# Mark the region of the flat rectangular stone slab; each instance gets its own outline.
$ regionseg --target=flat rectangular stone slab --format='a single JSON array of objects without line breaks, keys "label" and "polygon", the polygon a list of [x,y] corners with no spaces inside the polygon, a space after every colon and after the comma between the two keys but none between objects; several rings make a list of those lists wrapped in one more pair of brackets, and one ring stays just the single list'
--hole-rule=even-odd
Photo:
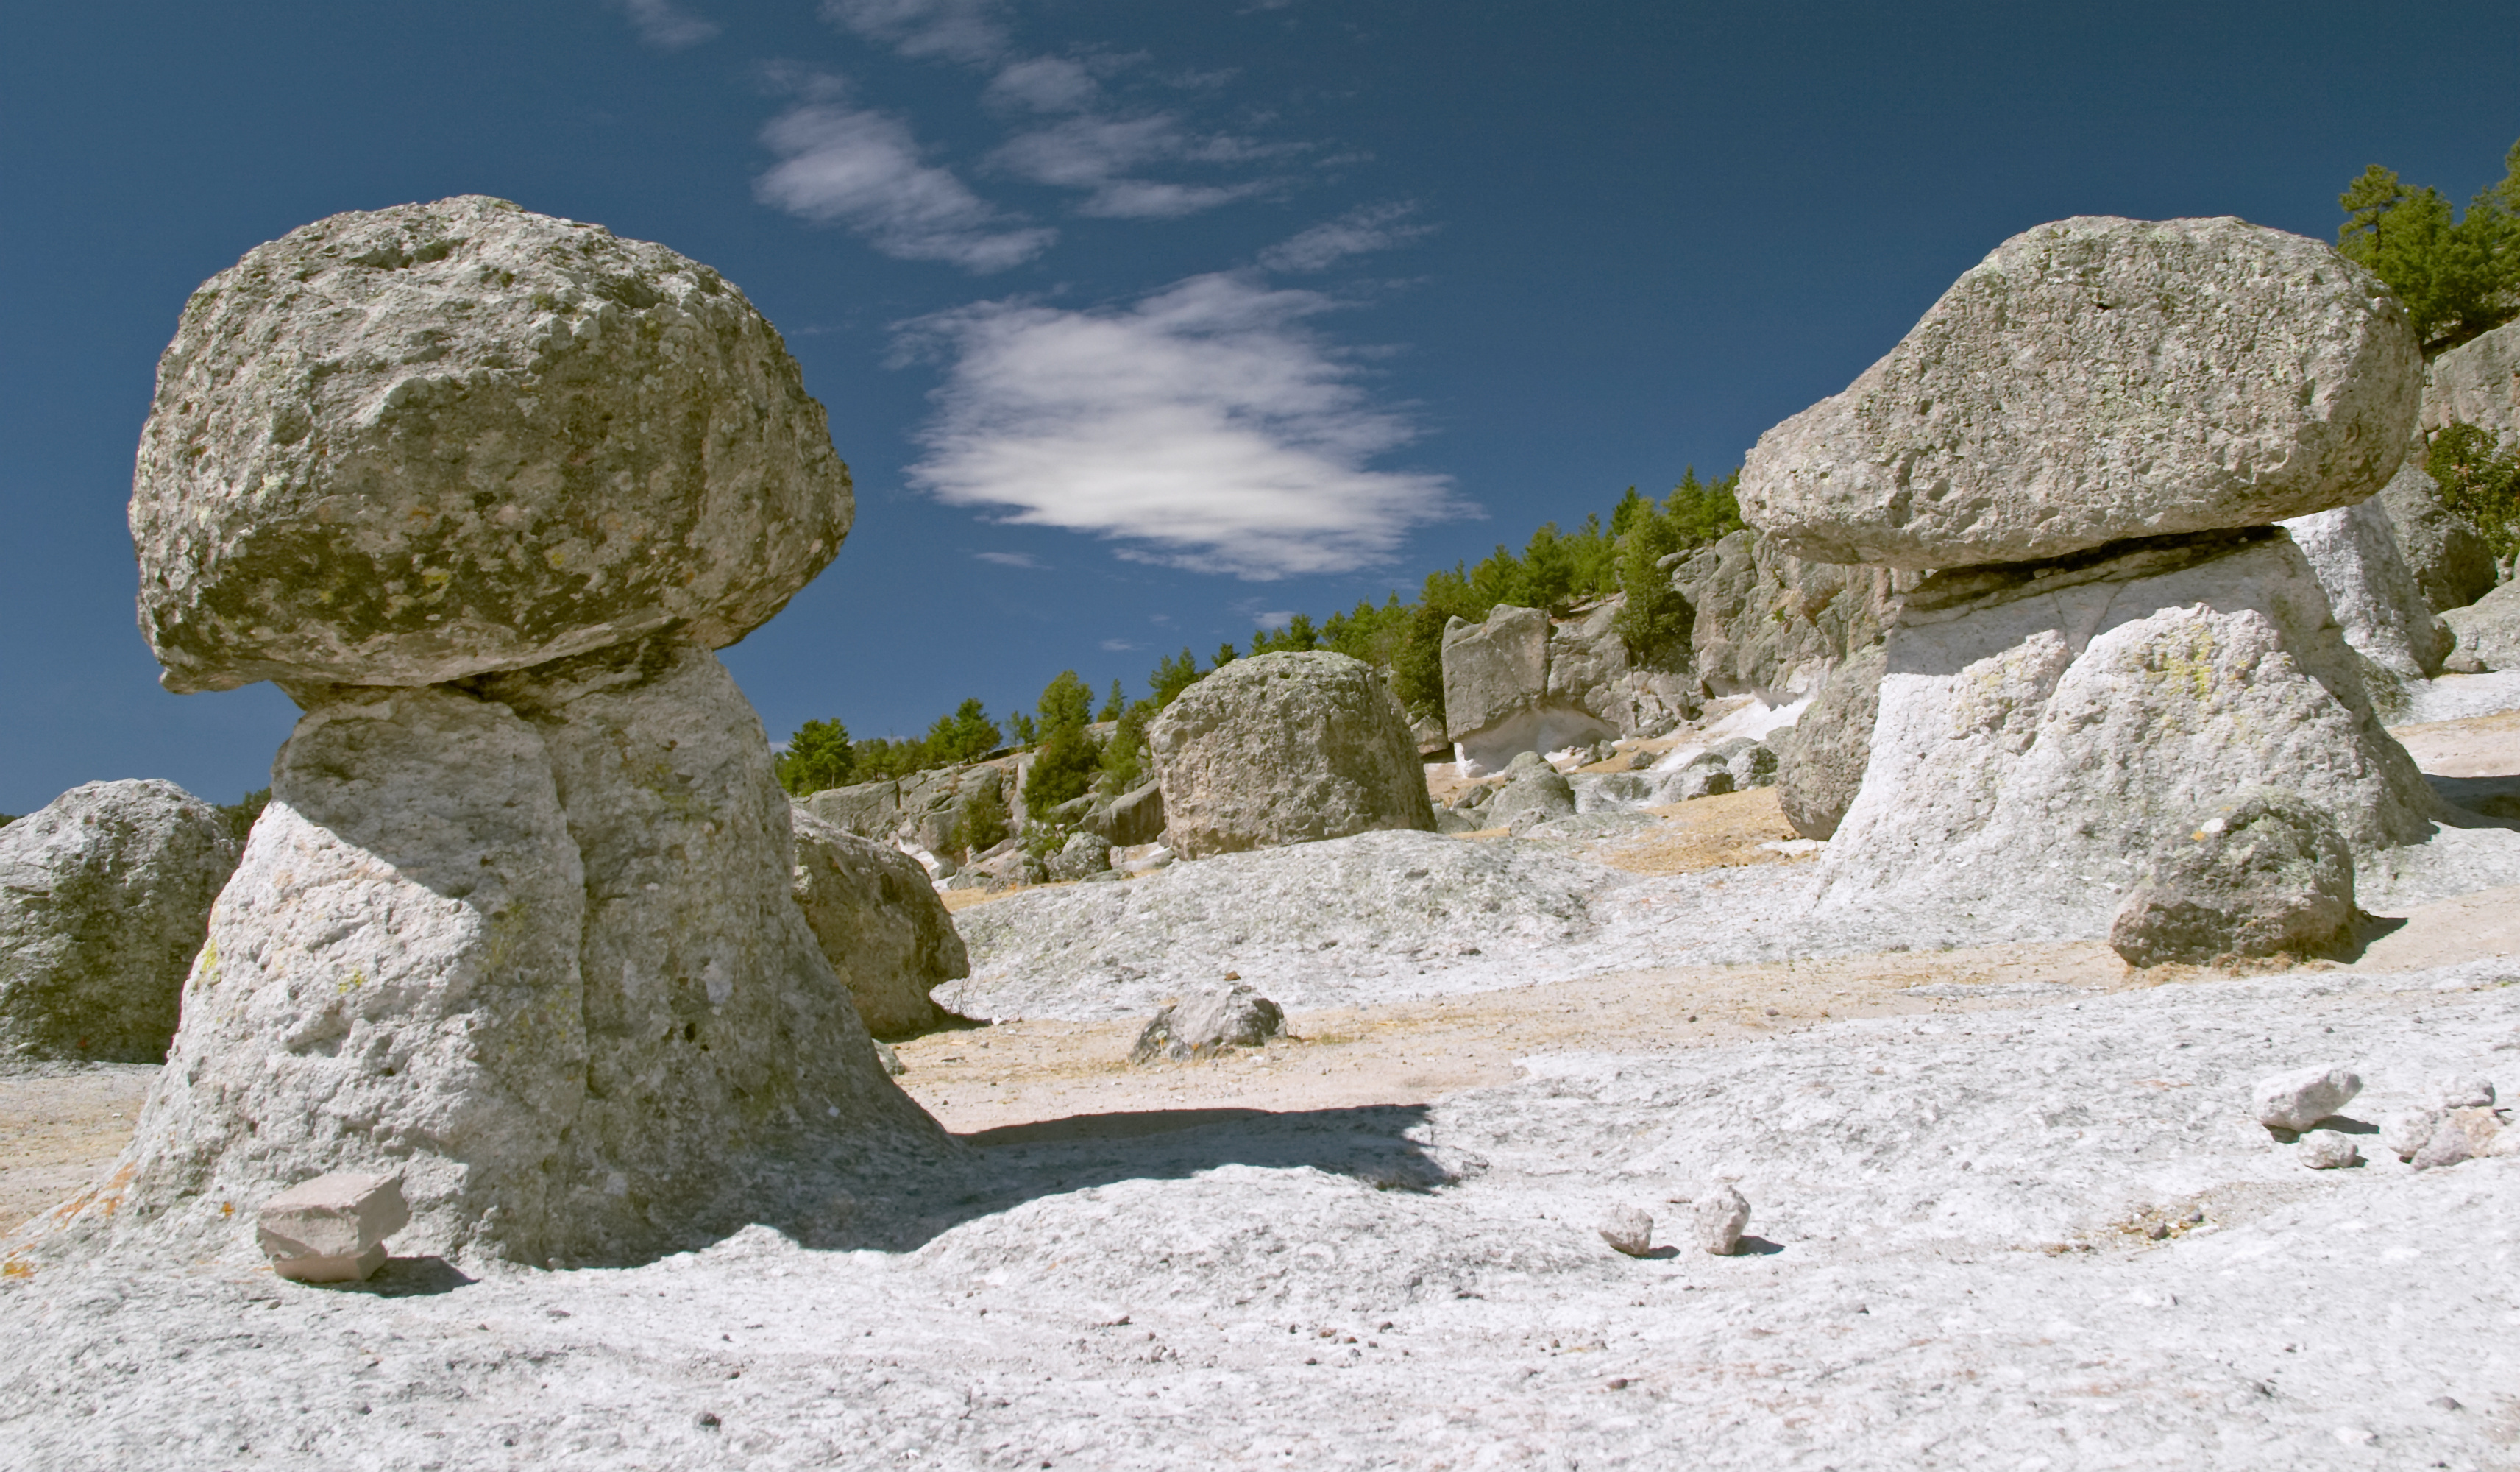
[{"label": "flat rectangular stone slab", "polygon": [[385,1261],[384,1239],[409,1221],[409,1211],[397,1175],[334,1173],[305,1181],[271,1198],[258,1213],[258,1243],[282,1276],[312,1282],[362,1280]]}]

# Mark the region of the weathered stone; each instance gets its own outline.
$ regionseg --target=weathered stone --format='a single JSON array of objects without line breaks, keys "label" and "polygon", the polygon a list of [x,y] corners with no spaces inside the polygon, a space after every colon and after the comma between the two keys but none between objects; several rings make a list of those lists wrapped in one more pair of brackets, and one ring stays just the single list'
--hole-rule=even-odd
[{"label": "weathered stone", "polygon": [[2145,543],[2111,555],[2033,567],[1945,574],[1915,588],[1885,643],[1885,671],[1867,776],[1822,862],[1827,902],[1949,903],[2002,917],[2014,935],[2089,934],[2105,926],[2127,893],[2208,813],[2245,789],[2271,785],[2313,796],[2356,853],[2424,841],[2440,803],[2406,753],[2382,727],[2305,560],[2280,530]]},{"label": "weathered stone", "polygon": [[25,1059],[82,1059],[135,1063],[160,1062],[175,1032],[184,978],[204,942],[211,907],[241,851],[219,811],[167,781],[125,780],[85,784],[0,829],[0,1054]]},{"label": "weathered stone", "polygon": [[1361,661],[1327,652],[1270,654],[1235,661],[1188,688],[1149,725],[1148,737],[1160,788],[1170,847],[1189,858],[1391,829],[1432,830],[1434,821],[1423,773],[1403,711],[1380,674]]},{"label": "weathered stone", "polygon": [[1165,818],[1159,784],[1149,782],[1113,800],[1107,806],[1098,808],[1092,826],[1113,846],[1126,848],[1154,843],[1160,839],[1165,829]]},{"label": "weathered stone", "polygon": [[2382,1148],[2404,1161],[2410,1161],[2430,1140],[2446,1115],[2446,1111],[2439,1109],[2419,1109],[2398,1112],[2381,1123],[2378,1138]]},{"label": "weathered stone", "polygon": [[2455,646],[2444,667],[2464,672],[2520,669],[2520,580],[2502,585],[2472,604],[2446,612],[2440,619],[2455,636]]},{"label": "weathered stone", "polygon": [[2444,1111],[2468,1108],[2493,1108],[2497,1099],[2496,1085],[2489,1080],[2473,1077],[2452,1076],[2435,1080],[2427,1088],[2428,1101],[2436,1108]]},{"label": "weathered stone", "polygon": [[1792,557],[1754,530],[1732,532],[1712,546],[1669,559],[1671,581],[1691,607],[1688,665],[1703,689],[1716,696],[1751,694],[1774,706],[1812,694],[1829,670],[1852,653],[1878,642],[1890,615],[1894,576],[1887,569],[1849,567]]},{"label": "weathered stone", "polygon": [[2299,1159],[2305,1168],[2313,1170],[2346,1169],[2360,1164],[2362,1160],[2357,1144],[2347,1136],[2330,1133],[2317,1133],[2303,1140],[2299,1152]]},{"label": "weathered stone", "polygon": [[1111,845],[1098,834],[1081,832],[1070,836],[1060,851],[1050,857],[1046,864],[1049,876],[1054,881],[1067,882],[1087,879],[1110,869],[1109,855]]},{"label": "weathered stone", "polygon": [[2310,564],[2326,596],[2348,645],[2401,680],[2428,678],[2438,673],[2452,639],[2439,623],[2397,545],[2390,516],[2377,496],[2356,504],[2286,521],[2283,525]]},{"label": "weathered stone", "polygon": [[2351,944],[2355,915],[2353,856],[2327,814],[2288,791],[2261,789],[2237,794],[2175,844],[2118,910],[2109,937],[2111,945],[2129,964],[2141,967],[2173,962],[2203,964],[2228,957],[2322,956]]},{"label": "weathered stone", "polygon": [[2492,330],[2434,358],[2426,368],[2420,425],[2428,435],[2461,422],[2486,430],[2508,442],[2520,439],[2520,322]]},{"label": "weathered stone", "polygon": [[1845,391],[1767,432],[1746,458],[1738,493],[1742,517],[1797,557],[1918,570],[2057,558],[2127,538],[2262,525],[2352,503],[2375,491],[2401,464],[2422,388],[2422,360],[2400,304],[2375,276],[2318,242],[2228,218],[2155,221],[2083,216],[2037,227],[2005,242],[1959,279],[1892,350]]},{"label": "weathered stone", "polygon": [[2252,1106],[2257,1121],[2270,1129],[2304,1131],[2336,1114],[2361,1091],[2363,1083],[2357,1073],[2340,1065],[2319,1064],[2260,1080],[2252,1088]]},{"label": "weathered stone", "polygon": [[2410,1159],[2414,1170],[2421,1171],[2442,1168],[2477,1158],[2511,1153],[2507,1132],[2494,1110],[2486,1107],[2446,1110],[2439,1118],[2431,1137]]},{"label": "weathered stone", "polygon": [[1619,737],[1660,734],[1688,715],[1696,681],[1678,671],[1634,666],[1616,624],[1626,602],[1623,596],[1610,599],[1578,619],[1557,622],[1539,610],[1501,604],[1478,625],[1457,618],[1448,622],[1443,644],[1446,730],[1465,775],[1501,770],[1515,755],[1588,747]]},{"label": "weathered stone", "polygon": [[1793,728],[1795,735],[1779,763],[1777,781],[1778,803],[1789,824],[1804,838],[1829,840],[1861,789],[1869,758],[1885,664],[1884,648],[1876,643],[1854,653],[1834,668]]},{"label": "weathered stone", "polygon": [[364,1280],[386,1261],[386,1238],[409,1223],[410,1216],[397,1175],[334,1173],[294,1185],[268,1200],[257,1215],[257,1242],[278,1276],[298,1281],[321,1283]]},{"label": "weathered stone", "polygon": [[399,1172],[412,1208],[415,1251],[522,1261],[621,1260],[761,1219],[806,1229],[851,1175],[941,1146],[941,1132],[884,1078],[858,1017],[790,893],[788,813],[759,723],[718,662],[699,647],[667,638],[481,682],[472,689],[332,690],[305,714],[275,764],[273,797],[211,918],[209,939],[187,985],[184,1025],[112,1186],[65,1213],[59,1228],[185,1247],[233,1236],[224,1210],[333,1171]]},{"label": "weathered stone", "polygon": [[1490,802],[1480,816],[1483,826],[1511,826],[1519,820],[1541,821],[1577,812],[1573,790],[1566,778],[1544,762],[1519,768]]},{"label": "weathered stone", "polygon": [[1603,1241],[1615,1251],[1629,1257],[1642,1257],[1651,1253],[1653,1220],[1649,1214],[1635,1206],[1622,1206],[1613,1209],[1605,1216],[1598,1231]]},{"label": "weathered stone", "polygon": [[1750,1205],[1737,1189],[1728,1184],[1718,1184],[1697,1199],[1692,1208],[1692,1232],[1697,1245],[1710,1255],[1729,1256],[1735,1253],[1751,1213]]},{"label": "weathered stone", "polygon": [[2494,589],[2497,577],[2495,559],[2488,543],[2472,524],[2448,508],[2418,456],[2404,466],[2375,498],[2389,518],[2394,538],[2428,608],[2437,615],[2474,602]]},{"label": "weathered stone", "polygon": [[894,779],[881,780],[818,791],[801,800],[804,808],[825,822],[861,837],[887,840],[895,836],[902,810],[900,784]]},{"label": "weathered stone", "polygon": [[856,836],[800,808],[789,813],[794,831],[793,893],[826,959],[847,989],[868,1032],[880,1038],[903,1037],[935,1028],[950,1017],[929,998],[936,985],[968,975],[968,953],[950,916],[919,862],[889,845]]},{"label": "weathered stone", "polygon": [[1142,1065],[1163,1059],[1178,1061],[1212,1056],[1235,1047],[1258,1046],[1283,1032],[1283,1015],[1278,1005],[1247,985],[1236,984],[1210,991],[1187,1003],[1168,1003],[1149,1021],[1132,1049],[1131,1061]]},{"label": "weathered stone", "polygon": [[159,365],[157,397],[139,448],[130,516],[141,571],[140,620],[171,690],[226,689],[263,679],[415,686],[530,666],[666,630],[711,648],[731,643],[772,616],[836,553],[853,516],[848,477],[776,330],[717,273],[661,247],[473,196],[328,217],[252,251],[195,294]]}]

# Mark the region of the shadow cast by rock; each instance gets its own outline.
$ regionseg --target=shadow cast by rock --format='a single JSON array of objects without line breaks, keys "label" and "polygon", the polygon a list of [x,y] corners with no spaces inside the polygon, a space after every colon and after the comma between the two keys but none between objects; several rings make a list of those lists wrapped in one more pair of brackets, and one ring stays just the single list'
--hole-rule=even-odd
[{"label": "shadow cast by rock", "polygon": [[430,1296],[446,1293],[478,1281],[442,1258],[433,1256],[392,1257],[370,1277],[362,1281],[334,1283],[291,1283],[295,1287],[317,1292],[355,1294],[383,1298]]},{"label": "shadow cast by rock", "polygon": [[1780,1254],[1786,1250],[1783,1245],[1755,1235],[1745,1235],[1739,1238],[1731,1257],[1763,1257]]}]

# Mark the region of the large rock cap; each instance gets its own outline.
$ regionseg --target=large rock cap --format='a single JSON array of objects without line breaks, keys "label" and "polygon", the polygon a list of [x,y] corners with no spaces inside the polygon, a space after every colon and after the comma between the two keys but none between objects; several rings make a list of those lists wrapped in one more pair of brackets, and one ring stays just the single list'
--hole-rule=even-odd
[{"label": "large rock cap", "polygon": [[1347,656],[1319,651],[1257,656],[1232,663],[1184,691],[1148,729],[1171,846],[1186,857],[1195,857],[1390,829],[1433,830],[1434,818],[1414,738],[1396,696],[1372,667]]},{"label": "large rock cap", "polygon": [[387,685],[439,683],[626,642],[673,624],[711,648],[731,643],[774,614],[835,554],[853,517],[848,474],[829,442],[826,419],[773,327],[718,274],[664,248],[472,196],[325,218],[254,250],[195,293],[160,362],[156,399],[139,446],[130,518],[141,571],[140,621],[172,690],[225,689],[263,679]]},{"label": "large rock cap", "polygon": [[2147,221],[2086,216],[2040,226],[2007,241],[1958,280],[1898,345],[1842,392],[1771,429],[1747,457],[1738,493],[1742,516],[1799,558],[1921,569],[2055,558],[2124,538],[2261,525],[2356,502],[2384,483],[2401,461],[2421,393],[2423,363],[2401,307],[2376,278],[2318,242],[2228,218]]}]

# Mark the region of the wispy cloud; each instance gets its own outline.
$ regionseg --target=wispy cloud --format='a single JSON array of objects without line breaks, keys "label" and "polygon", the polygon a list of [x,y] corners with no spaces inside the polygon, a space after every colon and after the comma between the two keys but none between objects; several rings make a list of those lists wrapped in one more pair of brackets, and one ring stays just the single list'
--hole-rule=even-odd
[{"label": "wispy cloud", "polygon": [[1256,627],[1263,629],[1281,629],[1290,623],[1295,614],[1291,610],[1254,612],[1251,617]]},{"label": "wispy cloud", "polygon": [[1088,532],[1118,541],[1123,558],[1257,579],[1352,570],[1387,559],[1412,526],[1465,513],[1445,476],[1369,468],[1372,461],[1418,437],[1411,421],[1370,400],[1351,361],[1311,331],[1307,320],[1334,305],[1328,298],[1227,274],[1190,278],[1129,306],[1072,311],[1017,300],[981,303],[906,324],[905,342],[951,357],[912,480],[948,504],[1005,509],[1007,521]]},{"label": "wispy cloud", "polygon": [[1101,642],[1101,648],[1107,652],[1124,652],[1138,649],[1144,647],[1138,643],[1118,638],[1106,638]]},{"label": "wispy cloud", "polygon": [[983,92],[983,102],[999,109],[1022,109],[1048,114],[1084,111],[1097,103],[1102,86],[1086,64],[1068,58],[1037,57],[1014,62],[1001,68]]},{"label": "wispy cloud", "polygon": [[623,12],[644,43],[660,50],[673,51],[699,44],[715,37],[721,30],[716,23],[686,11],[669,0],[609,0],[614,8]]},{"label": "wispy cloud", "polygon": [[1029,553],[986,551],[973,554],[978,560],[1012,568],[1041,570],[1045,565]]},{"label": "wispy cloud", "polygon": [[846,105],[833,78],[812,78],[807,100],[773,118],[762,130],[762,142],[782,160],[757,179],[754,192],[760,201],[806,219],[842,224],[880,252],[898,258],[944,260],[980,273],[1004,269],[1036,255],[1056,240],[1056,230],[1023,225],[981,199],[948,169],[925,162],[908,123],[886,114]]},{"label": "wispy cloud", "polygon": [[1172,218],[1274,189],[1274,181],[1259,180],[1231,185],[1179,184],[1133,176],[1146,165],[1164,162],[1236,163],[1254,161],[1279,152],[1241,137],[1192,134],[1175,114],[1156,113],[1131,117],[1095,115],[1070,118],[1014,136],[992,155],[991,162],[1032,182],[1090,192],[1079,213],[1113,218]]},{"label": "wispy cloud", "polygon": [[1416,206],[1399,203],[1361,207],[1337,218],[1310,228],[1261,252],[1259,264],[1274,271],[1304,272],[1320,270],[1350,256],[1404,245],[1433,232],[1434,226],[1409,222]]},{"label": "wispy cloud", "polygon": [[820,12],[825,20],[912,57],[932,57],[974,65],[993,62],[1008,53],[1010,42],[1000,0],[823,0]]}]

